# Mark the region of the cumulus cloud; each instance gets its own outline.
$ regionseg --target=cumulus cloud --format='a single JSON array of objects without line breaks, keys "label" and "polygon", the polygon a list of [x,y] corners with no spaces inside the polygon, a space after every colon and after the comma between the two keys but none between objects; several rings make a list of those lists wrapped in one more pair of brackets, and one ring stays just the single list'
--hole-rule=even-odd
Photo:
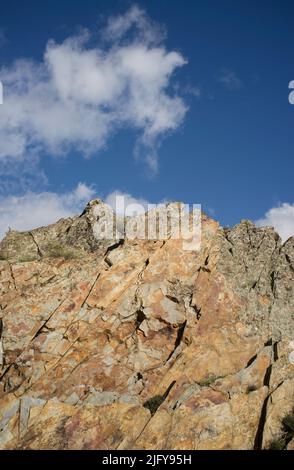
[{"label": "cumulus cloud", "polygon": [[47,225],[55,222],[61,218],[72,216],[82,210],[87,202],[94,196],[95,190],[83,183],[79,183],[76,188],[72,191],[61,194],[53,192],[42,192],[38,193],[28,192],[22,196],[11,196],[0,199],[0,239],[3,237],[9,228],[21,231],[28,230],[38,227]]},{"label": "cumulus cloud", "polygon": [[42,63],[26,59],[16,60],[11,66],[0,68],[0,77],[4,87],[4,102],[0,110],[0,161],[18,161],[26,159],[32,155],[36,158],[45,153],[56,155],[67,154],[70,150],[74,149],[89,157],[103,148],[114,133],[122,129],[128,128],[137,130],[139,136],[135,146],[135,154],[144,157],[154,172],[157,168],[157,151],[163,137],[180,126],[183,121],[187,108],[183,99],[177,92],[171,92],[171,78],[176,69],[187,63],[181,53],[167,50],[163,43],[164,32],[149,19],[143,10],[138,7],[133,7],[123,15],[109,19],[99,44],[95,47],[91,46],[93,39],[90,32],[85,30],[78,36],[68,38],[61,44],[51,40],[47,44]]},{"label": "cumulus cloud", "polygon": [[278,232],[284,242],[290,237],[294,235],[294,204],[284,203],[279,206],[272,208],[265,214],[264,218],[260,219],[256,221],[256,225],[261,226],[272,226]]},{"label": "cumulus cloud", "polygon": [[225,87],[226,88],[231,91],[236,90],[242,88],[243,84],[241,80],[234,71],[226,69],[223,69],[221,73],[219,80]]}]

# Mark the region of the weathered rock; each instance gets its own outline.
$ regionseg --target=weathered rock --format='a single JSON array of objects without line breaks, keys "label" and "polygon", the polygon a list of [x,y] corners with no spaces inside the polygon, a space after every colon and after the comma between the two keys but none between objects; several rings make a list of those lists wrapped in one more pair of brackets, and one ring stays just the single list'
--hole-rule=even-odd
[{"label": "weathered rock", "polygon": [[112,212],[109,206],[104,204],[101,200],[97,199],[89,202],[85,209],[81,215],[66,219],[61,219],[56,223],[48,226],[35,229],[28,232],[19,232],[12,230],[9,231],[0,246],[0,259],[11,261],[26,262],[49,257],[54,258],[78,258],[82,256],[86,253],[95,251],[97,255],[99,254],[104,255],[105,250],[114,242],[106,239],[102,240],[96,240],[92,229],[95,223],[107,213]]},{"label": "weathered rock", "polygon": [[[2,322],[0,337],[0,449],[141,449],[239,449],[268,448],[283,432],[283,418],[294,411],[294,367],[289,360],[289,344],[293,340],[294,326],[294,238],[282,245],[277,234],[270,228],[257,228],[246,220],[231,229],[223,229],[214,221],[202,215],[201,247],[199,251],[184,250],[182,239],[150,240],[95,239],[93,228],[108,208],[100,200],[90,201],[81,216],[62,220],[50,226],[22,233],[10,231],[0,245],[0,315]],[[284,444],[291,449],[292,440]]]}]

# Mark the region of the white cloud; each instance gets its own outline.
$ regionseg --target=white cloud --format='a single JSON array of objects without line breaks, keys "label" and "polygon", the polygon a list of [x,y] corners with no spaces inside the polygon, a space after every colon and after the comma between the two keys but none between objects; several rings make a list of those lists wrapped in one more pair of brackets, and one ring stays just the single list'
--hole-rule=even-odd
[{"label": "white cloud", "polygon": [[[137,215],[140,213],[144,213],[148,208],[149,202],[143,198],[136,198],[129,194],[130,193],[125,193],[117,190],[109,194],[105,199],[105,203],[111,206],[114,211],[119,215],[124,215],[128,216]],[[120,199],[117,200],[118,195],[119,196],[123,197],[123,203],[120,203]],[[135,213],[132,211],[138,211]]]},{"label": "white cloud", "polygon": [[234,71],[226,69],[224,69],[221,74],[219,78],[219,80],[227,89],[232,91],[235,90],[242,88],[243,84],[241,80]]},{"label": "white cloud", "polygon": [[[95,188],[80,182],[75,189],[64,193],[46,192],[28,192],[21,196],[12,196],[0,198],[0,241],[9,228],[20,231],[24,231],[54,223],[61,218],[69,217],[81,213],[87,203],[97,195]],[[148,201],[143,198],[136,198],[128,193],[117,190],[110,193],[103,198],[106,204],[110,206],[120,215],[125,215],[130,216],[142,213],[148,209]],[[124,206],[116,202],[116,196],[124,196]],[[142,209],[138,212],[139,204]]]},{"label": "white cloud", "polygon": [[11,196],[0,199],[0,239],[3,237],[9,228],[21,231],[28,230],[53,223],[60,219],[74,215],[83,209],[86,203],[93,197],[95,193],[94,189],[80,182],[73,191],[61,194],[50,192],[45,192],[37,193],[29,192],[21,196]]},{"label": "white cloud", "polygon": [[108,21],[105,30],[103,31],[105,39],[112,41],[116,41],[122,39],[128,31],[136,29],[136,36],[137,40],[140,40],[145,43],[152,44],[156,44],[162,41],[166,36],[165,28],[152,21],[141,8],[134,4],[125,14],[110,17]]},{"label": "white cloud", "polygon": [[278,232],[284,242],[291,236],[294,236],[294,204],[284,203],[279,206],[272,208],[265,214],[264,218],[260,219],[256,221],[256,225],[261,226],[272,226]]},{"label": "white cloud", "polygon": [[87,156],[92,155],[104,147],[113,133],[126,127],[140,131],[134,152],[144,157],[154,172],[157,167],[157,151],[163,137],[169,132],[178,128],[183,121],[187,108],[182,98],[177,94],[170,94],[171,76],[177,68],[187,63],[179,52],[167,51],[162,43],[163,35],[160,29],[149,20],[144,11],[134,6],[123,15],[110,19],[103,33],[104,40],[94,48],[88,45],[92,35],[86,30],[79,36],[69,38],[59,45],[51,39],[47,45],[43,61],[17,60],[11,66],[0,69],[0,76],[4,86],[4,102],[0,110],[0,161],[17,161],[28,159],[28,155],[40,156],[45,152],[54,155],[67,154],[72,148]]}]

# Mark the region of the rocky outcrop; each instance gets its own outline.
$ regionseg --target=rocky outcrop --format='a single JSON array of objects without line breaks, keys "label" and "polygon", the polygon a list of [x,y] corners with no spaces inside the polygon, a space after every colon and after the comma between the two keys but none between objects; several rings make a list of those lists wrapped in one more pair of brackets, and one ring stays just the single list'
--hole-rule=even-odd
[{"label": "rocky outcrop", "polygon": [[202,214],[201,250],[195,251],[183,250],[181,239],[153,240],[97,240],[93,235],[93,225],[97,219],[94,206],[107,210],[101,201],[91,201],[81,216],[62,220],[53,225],[23,233],[10,231],[0,245],[0,344],[0,449],[268,449],[275,440],[283,438],[283,448],[294,446],[291,434],[284,435],[283,420],[293,414],[294,398],[294,366],[289,359],[294,329],[294,238],[282,245],[279,237],[271,228],[257,228],[246,220],[231,229],[221,228],[218,223]]}]

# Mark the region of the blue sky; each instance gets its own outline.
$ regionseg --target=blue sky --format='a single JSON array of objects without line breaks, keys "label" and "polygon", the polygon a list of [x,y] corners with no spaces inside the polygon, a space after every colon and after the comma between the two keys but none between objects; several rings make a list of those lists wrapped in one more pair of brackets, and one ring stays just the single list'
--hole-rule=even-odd
[{"label": "blue sky", "polygon": [[[294,230],[293,161],[294,108],[288,101],[290,81],[294,79],[293,39],[294,2],[290,1],[266,1],[224,0],[182,1],[148,0],[138,2],[102,0],[64,1],[49,0],[24,2],[12,0],[1,5],[0,30],[0,76],[4,89],[4,103],[0,107],[0,215],[2,219],[2,232],[7,225],[22,229],[80,209],[88,197],[100,196],[105,198],[116,190],[154,203],[167,199],[201,204],[204,210],[225,225],[233,225],[242,219],[263,220],[274,224],[288,235]],[[50,64],[61,70],[73,49],[79,48],[78,69],[88,62],[83,60],[90,49],[103,54],[109,69],[115,63],[111,51],[120,51],[133,45],[144,46],[145,52],[161,49],[162,53],[154,61],[156,84],[153,75],[148,83],[144,72],[144,92],[140,93],[140,110],[133,113],[141,78],[125,74],[123,78],[133,84],[132,98],[128,94],[128,84],[124,85],[118,100],[114,91],[107,103],[97,100],[97,107],[107,111],[107,117],[96,116],[98,139],[89,120],[88,96],[84,97],[81,121],[84,129],[77,141],[75,127],[80,121],[68,122],[70,115],[59,112],[50,121],[51,131],[40,128],[47,101],[52,99],[53,88],[36,96],[35,89],[48,83],[48,77],[40,67],[47,47]],[[8,139],[26,141],[22,151],[12,150]],[[119,86],[110,80],[102,93],[107,93]],[[83,27],[88,29],[88,37],[77,47],[76,42],[85,33]],[[61,48],[69,38],[74,38],[75,44]],[[60,136],[59,129],[68,125],[72,128]],[[141,115],[141,111],[150,107],[152,116]],[[77,84],[93,71],[90,66]],[[20,90],[22,78],[29,91]],[[80,113],[79,101],[73,109],[73,113]],[[23,212],[33,212],[35,217],[28,218]],[[93,96],[97,97],[94,73]],[[119,113],[123,109],[119,119],[109,114]],[[126,24],[125,34],[117,31]],[[41,214],[47,204],[49,208],[46,215]],[[55,41],[54,46],[47,46],[51,39]],[[120,68],[115,79],[121,80]],[[35,120],[28,126],[32,113]],[[15,61],[25,59],[16,67]],[[151,94],[157,103],[151,102]]]}]

